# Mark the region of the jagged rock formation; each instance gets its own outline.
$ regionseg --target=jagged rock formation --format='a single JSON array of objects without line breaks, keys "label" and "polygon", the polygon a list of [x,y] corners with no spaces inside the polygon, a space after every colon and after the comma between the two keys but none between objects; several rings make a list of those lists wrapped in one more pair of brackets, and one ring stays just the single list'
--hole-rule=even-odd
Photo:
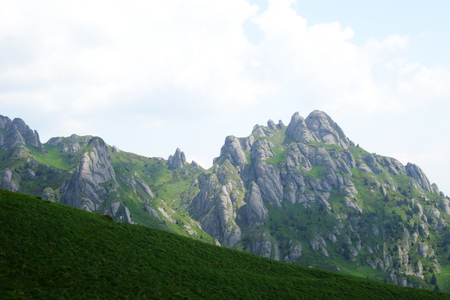
[{"label": "jagged rock formation", "polygon": [[406,174],[409,176],[413,177],[417,182],[421,188],[429,192],[433,192],[431,185],[428,179],[421,169],[417,166],[413,164],[409,163],[408,163],[405,168],[406,170]]},{"label": "jagged rock formation", "polygon": [[293,115],[286,131],[286,135],[290,136],[296,141],[302,143],[307,143],[313,141],[323,142],[326,144],[334,144],[346,149],[353,144],[345,135],[341,128],[325,113],[317,110],[311,113],[305,120],[298,114],[298,112]]},{"label": "jagged rock formation", "polygon": [[215,168],[212,174],[203,174],[191,184],[191,191],[188,196],[184,201],[188,207],[188,211],[199,221],[203,229],[209,234],[214,237],[223,245],[232,246],[241,239],[241,231],[235,222],[237,208],[239,208],[242,204],[243,193],[245,189],[242,182],[237,175],[237,171],[227,159],[224,164]]},{"label": "jagged rock formation", "polygon": [[63,196],[63,203],[72,206],[90,211],[97,211],[103,203],[107,200],[110,195],[116,191],[118,184],[115,178],[115,172],[111,164],[111,160],[109,150],[107,146],[101,138],[92,138],[89,142],[88,146],[83,153],[71,180],[65,183],[61,189]]},{"label": "jagged rock formation", "polygon": [[[201,174],[192,184],[184,201],[192,215],[212,237],[217,238],[223,246],[236,248],[274,259],[309,264],[308,259],[303,260],[304,253],[315,256],[317,261],[330,259],[335,255],[342,255],[348,262],[384,272],[391,282],[402,285],[417,286],[405,276],[423,276],[420,265],[439,272],[441,261],[411,260],[413,250],[423,258],[435,258],[435,252],[430,256],[427,245],[416,242],[422,238],[427,238],[436,230],[447,230],[447,220],[441,216],[450,212],[450,201],[442,196],[437,186],[431,185],[420,168],[411,164],[405,166],[395,159],[368,153],[354,144],[327,114],[315,110],[305,120],[296,112],[287,127],[269,120],[266,126],[256,125],[249,137],[241,138],[230,136],[226,138],[219,157],[214,160],[213,172]],[[394,206],[394,211],[380,217],[372,212],[381,203],[386,207]],[[228,196],[231,191],[239,191],[239,197],[234,200]],[[230,239],[227,223],[236,234]],[[398,176],[409,176],[408,181]],[[227,182],[224,178],[234,178]],[[333,270],[341,268],[337,264]],[[311,215],[317,216],[314,222]],[[410,225],[405,228],[406,220]]]},{"label": "jagged rock formation", "polygon": [[[399,285],[428,287],[432,273],[439,278],[441,270],[450,264],[450,231],[449,227],[450,201],[436,185],[431,183],[419,166],[409,163],[405,166],[396,159],[368,152],[353,143],[327,114],[315,110],[305,119],[295,112],[288,126],[268,120],[267,126],[255,125],[250,136],[243,138],[228,136],[211,169],[205,170],[196,163],[187,164],[184,153],[179,149],[168,160],[138,156],[107,145],[99,138],[76,136],[51,138],[44,146],[40,144],[38,134],[27,127],[23,121],[0,116],[0,147],[8,152],[2,157],[3,161],[13,158],[2,170],[2,187],[39,196],[46,200],[60,202],[91,211],[112,216],[115,220],[182,232],[187,236],[242,250],[273,259],[331,270],[354,269],[364,273],[367,267],[378,277]],[[36,157],[32,157],[31,147],[50,151]]]},{"label": "jagged rock formation", "polygon": [[87,146],[87,144],[92,137],[93,136],[86,136],[82,137],[75,135],[77,134],[72,134],[69,138],[59,137],[55,137],[50,139],[47,143],[47,144],[52,146],[59,147],[61,153],[77,153],[81,151]]},{"label": "jagged rock formation", "polygon": [[168,163],[169,167],[175,169],[179,169],[185,166],[186,164],[186,160],[184,152],[183,152],[178,148],[177,147],[175,154],[172,156],[171,154],[168,159]]},{"label": "jagged rock formation", "polygon": [[16,118],[12,121],[7,117],[0,115],[0,129],[4,131],[0,133],[0,145],[1,149],[8,151],[18,147],[17,151],[18,156],[24,155],[24,151],[27,151],[25,145],[30,145],[43,151],[46,151],[40,140],[38,132],[35,130],[33,131],[22,119]]}]

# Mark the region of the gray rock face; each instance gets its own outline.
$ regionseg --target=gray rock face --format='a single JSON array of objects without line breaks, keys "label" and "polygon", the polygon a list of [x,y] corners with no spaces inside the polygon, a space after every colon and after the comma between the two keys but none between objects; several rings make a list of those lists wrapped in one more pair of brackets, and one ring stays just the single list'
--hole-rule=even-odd
[{"label": "gray rock face", "polygon": [[36,176],[34,171],[30,169],[27,169],[27,173],[28,177],[32,179],[33,178]]},{"label": "gray rock face", "polygon": [[441,202],[439,206],[441,208],[446,212],[444,213],[450,214],[450,201],[447,199],[443,198],[442,197]]},{"label": "gray rock face", "polygon": [[440,218],[440,212],[437,208],[431,207],[427,207],[425,210],[427,215],[431,217],[438,218]]},{"label": "gray rock face", "polygon": [[347,207],[352,209],[360,213],[362,213],[362,211],[360,207],[359,207],[357,203],[353,202],[353,201],[346,197],[344,197],[344,203]]},{"label": "gray rock face", "polygon": [[121,205],[120,202],[111,202],[110,207],[111,212],[112,216],[116,216],[117,212],[119,209]]},{"label": "gray rock face", "polygon": [[27,143],[37,148],[43,149],[42,145],[40,141],[39,135],[36,130],[31,130],[25,123],[22,119],[17,118],[13,120],[12,124],[16,126],[21,135],[23,136]]},{"label": "gray rock face", "polygon": [[191,170],[196,171],[202,170],[203,169],[197,162],[193,161],[192,161],[191,165],[190,163]]},{"label": "gray rock face", "polygon": [[6,130],[6,131],[8,130],[12,123],[11,119],[5,116],[0,115],[0,129]]},{"label": "gray rock face", "polygon": [[19,190],[19,187],[18,178],[14,178],[13,173],[12,171],[6,168],[3,172],[2,179],[2,188],[10,191],[15,192]]},{"label": "gray rock face", "polygon": [[118,185],[115,178],[115,172],[111,164],[109,149],[102,139],[98,138],[92,138],[89,142],[88,146],[82,154],[80,159],[70,181],[64,183],[61,188],[63,204],[90,211],[94,211],[98,210],[103,202],[107,201],[112,192],[114,192]]},{"label": "gray rock face", "polygon": [[191,185],[191,191],[187,194],[192,194],[187,200],[188,210],[196,220],[200,222],[202,229],[215,238],[224,246],[231,247],[237,243],[241,238],[241,230],[234,220],[237,216],[237,208],[235,205],[237,198],[240,193],[239,190],[244,190],[243,183],[238,178],[236,169],[228,159],[220,166],[216,164],[212,174],[202,174],[197,178],[198,183]]},{"label": "gray rock face", "polygon": [[290,136],[292,138],[296,141],[302,143],[307,143],[315,140],[311,132],[308,128],[304,119],[300,116],[298,112],[296,112],[291,118],[291,120],[288,126],[286,131],[286,135]]},{"label": "gray rock face", "polygon": [[148,186],[139,176],[135,171],[135,180],[136,182],[146,194],[152,198],[154,198],[154,196],[152,192]]},{"label": "gray rock face", "polygon": [[20,133],[16,128],[16,126],[12,125],[11,126],[5,139],[2,149],[8,151],[15,148],[19,147],[23,147],[26,143],[25,139],[23,137]]},{"label": "gray rock face", "polygon": [[419,243],[418,249],[417,250],[420,255],[424,258],[427,257],[428,253],[429,247],[428,245],[423,243]]},{"label": "gray rock face", "polygon": [[445,223],[444,219],[440,218],[438,223],[437,230],[441,230],[445,228],[446,226],[446,221]]},{"label": "gray rock face", "polygon": [[300,242],[296,241],[293,242],[292,239],[289,244],[290,246],[290,250],[289,259],[292,261],[296,260],[297,258],[301,256],[302,252],[302,246]]},{"label": "gray rock face", "polygon": [[317,110],[311,112],[305,120],[306,125],[311,131],[315,140],[323,142],[327,144],[334,144],[346,149],[351,145],[350,141],[345,135],[341,128],[325,113]]},{"label": "gray rock face", "polygon": [[268,211],[264,205],[263,206],[263,201],[261,195],[260,189],[256,183],[252,182],[250,186],[249,191],[247,194],[247,198],[246,202],[247,202],[246,208],[247,222],[251,224],[255,222],[265,221],[267,217]]},{"label": "gray rock face", "polygon": [[173,168],[174,169],[179,169],[185,166],[186,164],[186,160],[184,152],[183,152],[178,148],[177,147],[175,154],[170,156],[169,155],[168,161],[169,167]]},{"label": "gray rock face", "polygon": [[221,149],[221,156],[222,156],[226,158],[234,165],[238,166],[242,166],[245,164],[247,164],[247,160],[244,152],[243,151],[240,141],[235,137],[233,136],[229,136],[225,139],[225,143],[224,145]]},{"label": "gray rock face", "polygon": [[159,215],[158,215],[157,211],[148,205],[146,205],[144,206],[146,211],[148,212],[154,217],[158,219],[160,219]]},{"label": "gray rock face", "polygon": [[270,129],[274,130],[278,130],[277,126],[273,120],[268,120],[267,124]]},{"label": "gray rock face", "polygon": [[127,206],[123,206],[122,217],[123,222],[130,223],[130,224],[134,224],[134,223],[131,218],[131,214]]},{"label": "gray rock face", "polygon": [[362,172],[372,173],[372,169],[368,166],[365,164],[363,163],[358,166],[359,170],[364,171]]},{"label": "gray rock face", "polygon": [[433,191],[430,183],[427,177],[421,169],[416,165],[409,163],[405,167],[407,175],[412,177],[416,180],[420,187],[427,191],[432,193]]},{"label": "gray rock face", "polygon": [[3,150],[10,150],[14,148],[24,146],[26,143],[41,150],[45,152],[45,148],[42,145],[40,141],[39,134],[31,129],[25,123],[22,119],[17,118],[12,121],[8,118],[0,115],[0,128],[8,132],[6,135],[2,135],[0,146],[1,146]]},{"label": "gray rock face", "polygon": [[259,125],[255,125],[253,129],[252,134],[254,134],[261,137],[269,136],[273,136],[273,134],[269,129],[269,128]]},{"label": "gray rock face", "polygon": [[47,143],[48,144],[52,146],[58,146],[62,141],[62,137],[52,137],[54,138],[50,138]]}]

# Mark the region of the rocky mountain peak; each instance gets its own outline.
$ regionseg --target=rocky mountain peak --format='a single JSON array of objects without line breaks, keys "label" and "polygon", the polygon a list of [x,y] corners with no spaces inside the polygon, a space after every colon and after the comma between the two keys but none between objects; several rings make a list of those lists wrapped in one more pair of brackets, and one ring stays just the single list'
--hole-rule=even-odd
[{"label": "rocky mountain peak", "polygon": [[417,182],[421,188],[429,192],[433,192],[433,190],[429,181],[427,177],[420,167],[419,168],[416,164],[408,163],[405,167],[407,175],[413,177]]},{"label": "rocky mountain peak", "polygon": [[297,111],[291,118],[291,120],[288,126],[286,131],[286,135],[290,136],[292,138],[296,141],[302,143],[307,143],[315,140],[310,130],[309,130],[305,121],[299,114]]},{"label": "rocky mountain peak", "polygon": [[319,141],[324,142],[327,144],[335,144],[343,148],[347,149],[352,143],[345,135],[342,129],[325,113],[321,111],[316,110],[311,112],[305,120],[307,126],[313,133],[315,138]]},{"label": "rocky mountain peak", "polygon": [[315,110],[304,120],[297,111],[292,117],[287,129],[286,134],[298,142],[303,143],[307,143],[313,141],[323,142],[327,144],[335,144],[347,150],[352,143],[345,135],[341,128],[325,113],[321,111]]},{"label": "rocky mountain peak", "polygon": [[[109,150],[105,142],[101,138],[95,137],[89,141],[88,145],[83,152],[77,165],[76,170],[73,174],[71,180],[65,183],[61,189],[63,196],[63,202],[68,205],[92,211],[97,210],[103,202],[115,189],[117,185],[115,172],[111,164],[111,160]],[[104,184],[109,182],[109,186]]]},{"label": "rocky mountain peak", "polygon": [[0,133],[0,146],[4,150],[8,151],[14,148],[20,147],[20,148],[24,149],[25,144],[28,144],[45,151],[45,149],[42,144],[40,140],[38,132],[35,130],[33,131],[21,118],[16,118],[12,121],[7,117],[0,115],[0,129],[6,130],[6,133]]},{"label": "rocky mountain peak", "polygon": [[241,165],[247,164],[247,160],[244,152],[243,151],[242,146],[239,140],[239,139],[234,136],[228,136],[225,140],[225,144],[222,146],[221,151],[221,156],[225,157],[227,159],[234,165],[243,166]]},{"label": "rocky mountain peak", "polygon": [[175,153],[174,155],[170,155],[168,159],[168,163],[169,167],[175,169],[179,169],[185,166],[186,164],[186,158],[184,152],[181,151],[180,148],[177,148]]}]

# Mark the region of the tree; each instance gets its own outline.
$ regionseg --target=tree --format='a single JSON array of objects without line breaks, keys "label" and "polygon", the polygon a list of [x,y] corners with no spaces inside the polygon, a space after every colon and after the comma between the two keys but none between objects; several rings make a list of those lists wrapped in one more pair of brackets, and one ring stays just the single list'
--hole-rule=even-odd
[{"label": "tree", "polygon": [[437,280],[434,273],[433,273],[432,277],[430,281],[431,286],[432,285],[436,285]]},{"label": "tree", "polygon": [[435,285],[434,290],[435,291],[440,291],[440,289],[438,285]]}]

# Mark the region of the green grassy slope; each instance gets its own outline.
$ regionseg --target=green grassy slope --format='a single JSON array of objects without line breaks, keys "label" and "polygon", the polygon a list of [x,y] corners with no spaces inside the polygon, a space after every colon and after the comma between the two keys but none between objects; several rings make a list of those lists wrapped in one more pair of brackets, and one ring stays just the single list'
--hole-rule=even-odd
[{"label": "green grassy slope", "polygon": [[141,226],[114,222],[107,217],[39,199],[31,196],[0,190],[0,298],[5,299],[214,299],[412,299],[447,299],[449,295],[420,289],[404,288],[366,279],[289,264],[259,257],[243,252],[215,246],[163,231]]}]

